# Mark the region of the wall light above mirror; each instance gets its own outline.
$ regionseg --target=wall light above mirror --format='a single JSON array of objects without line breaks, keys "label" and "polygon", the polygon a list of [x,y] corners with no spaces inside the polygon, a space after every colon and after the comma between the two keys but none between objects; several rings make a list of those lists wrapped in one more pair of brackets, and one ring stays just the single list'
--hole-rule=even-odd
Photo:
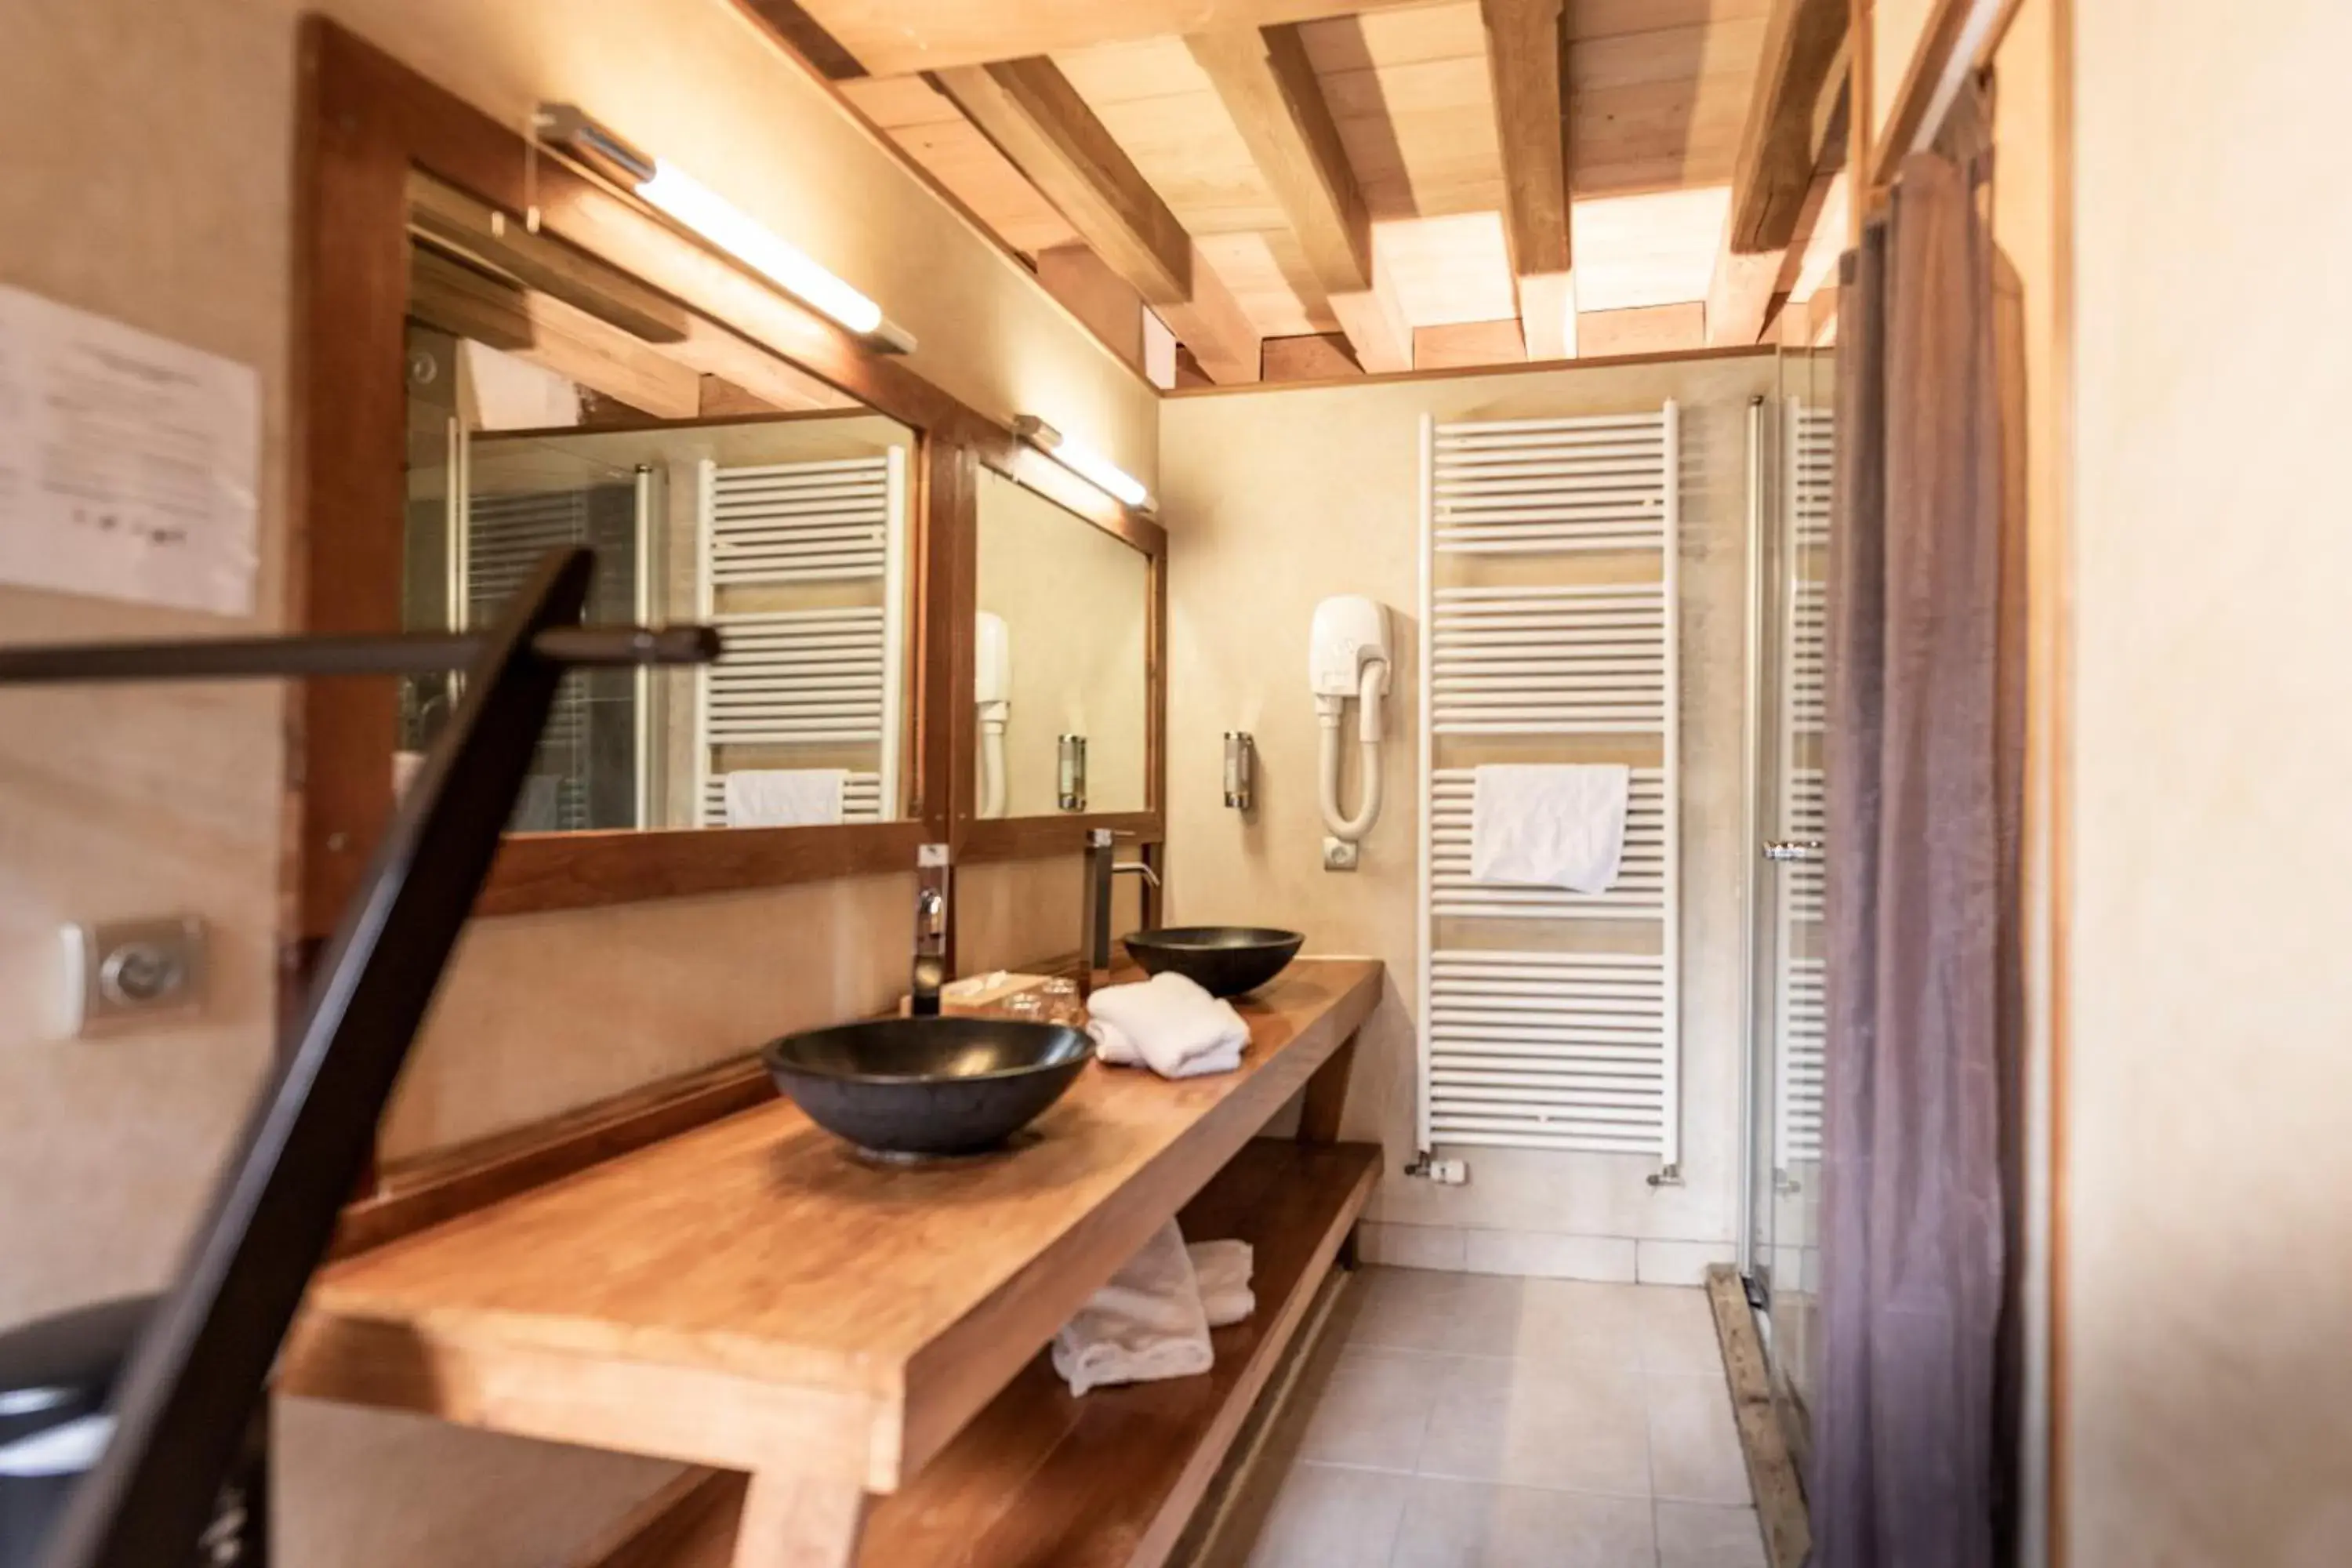
[{"label": "wall light above mirror", "polygon": [[707,241],[855,332],[895,353],[912,353],[915,339],[887,318],[879,305],[680,168],[635,147],[571,104],[541,104],[534,119],[540,137],[578,158],[603,177],[615,182]]},{"label": "wall light above mirror", "polygon": [[[593,613],[613,619],[705,620],[719,626],[728,648],[718,664],[690,672],[583,671],[569,676],[510,830],[530,833],[677,828],[816,826],[902,819],[910,806],[913,432],[780,360],[768,360],[751,389],[709,368],[743,369],[747,342],[714,362],[719,328],[693,319],[583,253],[475,216],[457,194],[419,178],[415,191],[408,340],[408,495],[401,604],[410,629],[464,628],[486,620],[546,549],[584,543],[597,552]],[[455,695],[438,679],[408,683],[402,690],[396,773],[428,748]],[[567,299],[535,283],[562,278]]]}]

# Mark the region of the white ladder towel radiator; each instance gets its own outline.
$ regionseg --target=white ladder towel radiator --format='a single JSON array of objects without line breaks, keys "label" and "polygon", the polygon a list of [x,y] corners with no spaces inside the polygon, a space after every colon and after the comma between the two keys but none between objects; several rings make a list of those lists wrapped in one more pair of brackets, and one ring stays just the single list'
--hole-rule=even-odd
[{"label": "white ladder towel radiator", "polygon": [[[1780,633],[1784,689],[1778,749],[1782,839],[1819,844],[1825,837],[1825,775],[1820,754],[1826,700],[1826,582],[1834,452],[1834,410],[1790,397],[1783,422],[1790,521]],[[1782,864],[1775,879],[1778,974],[1775,978],[1775,1168],[1782,1172],[1822,1156],[1826,965],[1822,952],[1826,868],[1819,858]]]},{"label": "white ladder towel radiator", "polygon": [[[1591,417],[1423,424],[1420,752],[1420,1147],[1487,1145],[1647,1154],[1671,1173],[1680,1158],[1677,582],[1679,420],[1673,402],[1646,411]],[[1622,756],[1630,744],[1648,759],[1633,767],[1622,869],[1602,894],[1477,883],[1469,876],[1473,758],[1567,763]]]}]

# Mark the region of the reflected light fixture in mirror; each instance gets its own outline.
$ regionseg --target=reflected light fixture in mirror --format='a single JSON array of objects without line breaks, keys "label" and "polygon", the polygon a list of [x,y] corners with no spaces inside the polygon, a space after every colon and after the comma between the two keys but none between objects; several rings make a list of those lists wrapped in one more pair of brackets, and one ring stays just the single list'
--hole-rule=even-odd
[{"label": "reflected light fixture in mirror", "polygon": [[1148,513],[1154,505],[1146,486],[1090,447],[1064,436],[1054,426],[1034,415],[1018,415],[1014,426],[1019,437],[1066,468],[1124,504]]},{"label": "reflected light fixture in mirror", "polygon": [[915,339],[886,318],[877,303],[708,187],[665,160],[645,153],[570,104],[541,104],[535,119],[540,136],[580,158],[602,174],[625,186],[646,202],[814,309],[880,347],[900,353],[913,352]]}]

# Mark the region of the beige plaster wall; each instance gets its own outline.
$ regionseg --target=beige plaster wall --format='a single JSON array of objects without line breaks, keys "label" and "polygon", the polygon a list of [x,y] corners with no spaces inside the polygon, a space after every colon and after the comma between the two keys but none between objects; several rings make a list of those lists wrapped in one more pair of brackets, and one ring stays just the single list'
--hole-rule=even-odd
[{"label": "beige plaster wall", "polygon": [[[2352,540],[2341,499],[2350,335],[2337,309],[2352,234],[2352,173],[2326,153],[2341,136],[2352,9],[2324,0],[2263,5],[2218,26],[2210,13],[2118,0],[2075,0],[2074,333],[2070,998],[2062,1084],[2067,1560],[2074,1565],[2340,1563],[2352,1516],[2352,962],[2347,962],[2352,695]],[[2181,331],[2181,300],[2230,300],[2225,329]]]},{"label": "beige plaster wall", "polygon": [[980,493],[977,608],[1002,616],[1011,635],[1012,699],[1004,737],[1007,818],[1056,815],[1059,734],[1087,735],[1087,800],[1093,813],[1145,810],[1148,679],[1146,633],[1150,589],[1150,560],[1124,542],[1010,479],[983,469]]},{"label": "beige plaster wall", "polygon": [[[0,694],[0,1324],[162,1279],[268,1058],[281,837],[281,700],[271,689]],[[0,132],[16,152],[0,188],[0,279],[257,366],[264,381],[261,612],[247,624],[63,595],[0,589],[0,639],[25,641],[272,627],[283,600],[297,5],[290,0],[217,0],[184,7],[127,0],[16,0],[0,67]],[[914,366],[991,416],[1036,412],[1148,479],[1156,474],[1157,410],[1150,389],[904,170],[723,0],[329,0],[320,7],[509,124],[543,99],[573,100],[688,168],[876,297],[922,341]],[[470,936],[442,998],[394,1136],[420,1147],[482,1126],[481,1103],[550,1108],[755,1043],[791,1022],[880,1005],[900,987],[908,889],[881,878],[866,883],[485,924]],[[289,1409],[280,1474],[281,1560],[299,1568],[458,1561],[488,1565],[549,1562],[660,1478],[651,1469],[373,1415]],[[198,911],[214,923],[215,994],[201,1023],[98,1043],[52,1044],[44,1026],[60,921],[173,910]],[[1014,953],[1070,945],[1043,921],[977,938]],[[1029,906],[985,894],[974,902],[1019,921]],[[877,939],[870,953],[838,934],[851,920]]]},{"label": "beige plaster wall", "polygon": [[[1310,952],[1373,954],[1390,964],[1389,993],[1360,1040],[1348,1115],[1349,1135],[1382,1141],[1391,1156],[1369,1212],[1374,1254],[1443,1267],[1696,1281],[1706,1263],[1732,1257],[1737,1205],[1741,952],[1747,940],[1740,896],[1741,710],[1744,689],[1745,422],[1748,398],[1774,390],[1774,361],[1765,352],[1742,357],[1343,387],[1171,398],[1164,406],[1162,496],[1171,534],[1170,916],[1174,921],[1281,924],[1307,932]],[[1414,1037],[1409,1008],[1419,933],[1415,908],[1419,418],[1572,416],[1655,405],[1669,396],[1683,404],[1684,1187],[1650,1189],[1654,1163],[1638,1156],[1470,1149],[1471,1184],[1444,1188],[1399,1175],[1413,1143]],[[1388,708],[1384,809],[1353,875],[1322,870],[1316,778],[1318,731],[1305,678],[1307,626],[1316,602],[1337,593],[1364,593],[1391,605],[1404,658]],[[1259,748],[1258,808],[1248,819],[1221,805],[1222,731],[1251,731]]]},{"label": "beige plaster wall", "polygon": [[1874,145],[1881,138],[1909,66],[1924,37],[1930,15],[1936,8],[1936,0],[1865,0],[1870,16],[1871,48],[1871,121]]}]

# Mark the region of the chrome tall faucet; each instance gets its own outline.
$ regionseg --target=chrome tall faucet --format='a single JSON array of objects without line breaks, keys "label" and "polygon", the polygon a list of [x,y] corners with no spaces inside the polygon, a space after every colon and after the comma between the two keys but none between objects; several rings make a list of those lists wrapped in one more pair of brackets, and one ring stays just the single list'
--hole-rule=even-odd
[{"label": "chrome tall faucet", "polygon": [[950,863],[948,845],[929,844],[919,847],[917,910],[909,1001],[910,1016],[938,1016],[941,1011],[940,990],[945,978],[949,896],[948,884]]},{"label": "chrome tall faucet", "polygon": [[1110,924],[1114,877],[1121,873],[1139,873],[1155,890],[1162,885],[1152,867],[1141,861],[1119,862],[1115,859],[1114,833],[1108,829],[1090,829],[1087,836],[1081,947],[1089,991],[1108,982],[1110,966]]}]

